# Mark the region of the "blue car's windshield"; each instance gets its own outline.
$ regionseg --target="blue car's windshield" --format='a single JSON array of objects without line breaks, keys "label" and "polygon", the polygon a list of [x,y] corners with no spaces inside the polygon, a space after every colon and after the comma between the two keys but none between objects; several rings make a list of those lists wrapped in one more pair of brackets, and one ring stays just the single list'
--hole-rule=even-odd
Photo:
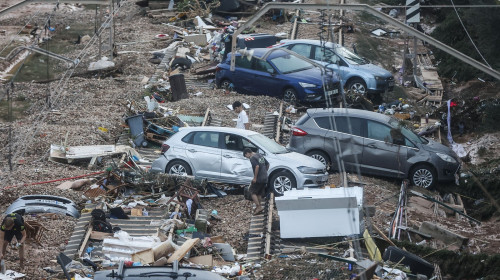
[{"label": "blue car's windshield", "polygon": [[278,144],[273,140],[261,134],[254,134],[247,137],[249,138],[257,145],[262,147],[269,151],[270,153],[277,154],[287,153],[288,151],[286,148]]},{"label": "blue car's windshield", "polygon": [[301,71],[313,68],[315,66],[309,62],[291,54],[285,54],[285,55],[277,57],[270,59],[270,62],[274,64],[274,65],[278,70],[280,72],[284,74],[292,73]]},{"label": "blue car's windshield", "polygon": [[362,58],[345,48],[340,46],[337,46],[334,48],[336,53],[346,59],[349,63],[349,64],[358,65],[366,64],[367,63],[365,59]]}]

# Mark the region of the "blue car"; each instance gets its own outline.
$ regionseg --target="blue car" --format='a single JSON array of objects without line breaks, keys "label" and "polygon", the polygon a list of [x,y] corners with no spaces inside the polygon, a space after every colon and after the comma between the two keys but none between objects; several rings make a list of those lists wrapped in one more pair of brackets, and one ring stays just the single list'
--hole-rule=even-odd
[{"label": "blue car", "polygon": [[298,54],[308,58],[334,71],[340,75],[342,86],[348,90],[355,91],[361,94],[366,95],[380,94],[388,91],[392,91],[394,86],[394,78],[390,72],[378,66],[369,63],[364,59],[340,45],[334,43],[328,42],[324,44],[324,48],[319,40],[298,39],[300,40],[283,40],[278,44],[272,47],[285,48],[293,51]]},{"label": "blue car", "polygon": [[279,49],[258,48],[248,51],[252,54],[244,55],[238,52],[235,58],[235,71],[230,71],[231,52],[225,61],[219,64],[216,69],[216,86],[223,88],[228,88],[233,87],[238,92],[246,94],[253,94],[273,96],[280,98],[292,104],[297,103],[321,103],[323,106],[327,100],[332,104],[336,104],[341,100],[339,76],[331,71],[327,71],[321,66],[286,49]]}]

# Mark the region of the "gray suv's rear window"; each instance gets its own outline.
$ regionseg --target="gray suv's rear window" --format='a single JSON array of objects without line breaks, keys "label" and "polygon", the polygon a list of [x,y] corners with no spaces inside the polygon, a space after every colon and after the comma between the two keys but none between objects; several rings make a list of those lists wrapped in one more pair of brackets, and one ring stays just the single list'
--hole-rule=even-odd
[{"label": "gray suv's rear window", "polygon": [[348,117],[340,117],[327,116],[323,117],[319,117],[313,118],[319,127],[326,129],[354,135],[362,136],[363,126],[363,120],[358,118],[352,117],[346,118]]}]

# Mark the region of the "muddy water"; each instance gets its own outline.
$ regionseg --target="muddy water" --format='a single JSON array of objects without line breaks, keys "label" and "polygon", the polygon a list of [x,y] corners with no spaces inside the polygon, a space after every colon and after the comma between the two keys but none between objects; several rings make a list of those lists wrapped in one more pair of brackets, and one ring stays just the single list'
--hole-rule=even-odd
[{"label": "muddy water", "polygon": [[[19,73],[15,79],[15,82],[43,81],[52,79],[56,79],[67,69],[66,62],[55,59],[39,53],[33,53],[28,58],[22,67]],[[94,26],[78,24],[68,26],[59,25],[53,26],[57,29],[50,35],[51,39],[45,42],[41,43],[38,47],[63,56],[70,51],[83,48],[83,44],[75,44],[79,36],[89,35],[92,36],[94,31]],[[9,73],[14,74],[22,66],[20,64]],[[67,58],[74,59],[74,57],[69,57]]]}]

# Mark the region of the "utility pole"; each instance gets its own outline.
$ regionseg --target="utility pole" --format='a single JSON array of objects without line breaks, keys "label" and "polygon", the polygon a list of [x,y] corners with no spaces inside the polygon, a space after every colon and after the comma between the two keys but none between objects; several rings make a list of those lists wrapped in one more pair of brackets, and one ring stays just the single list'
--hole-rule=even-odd
[{"label": "utility pole", "polygon": [[111,1],[110,16],[110,23],[109,21],[110,27],[110,39],[109,43],[110,49],[110,61],[113,61],[114,43],[113,41],[114,37],[114,0]]}]

